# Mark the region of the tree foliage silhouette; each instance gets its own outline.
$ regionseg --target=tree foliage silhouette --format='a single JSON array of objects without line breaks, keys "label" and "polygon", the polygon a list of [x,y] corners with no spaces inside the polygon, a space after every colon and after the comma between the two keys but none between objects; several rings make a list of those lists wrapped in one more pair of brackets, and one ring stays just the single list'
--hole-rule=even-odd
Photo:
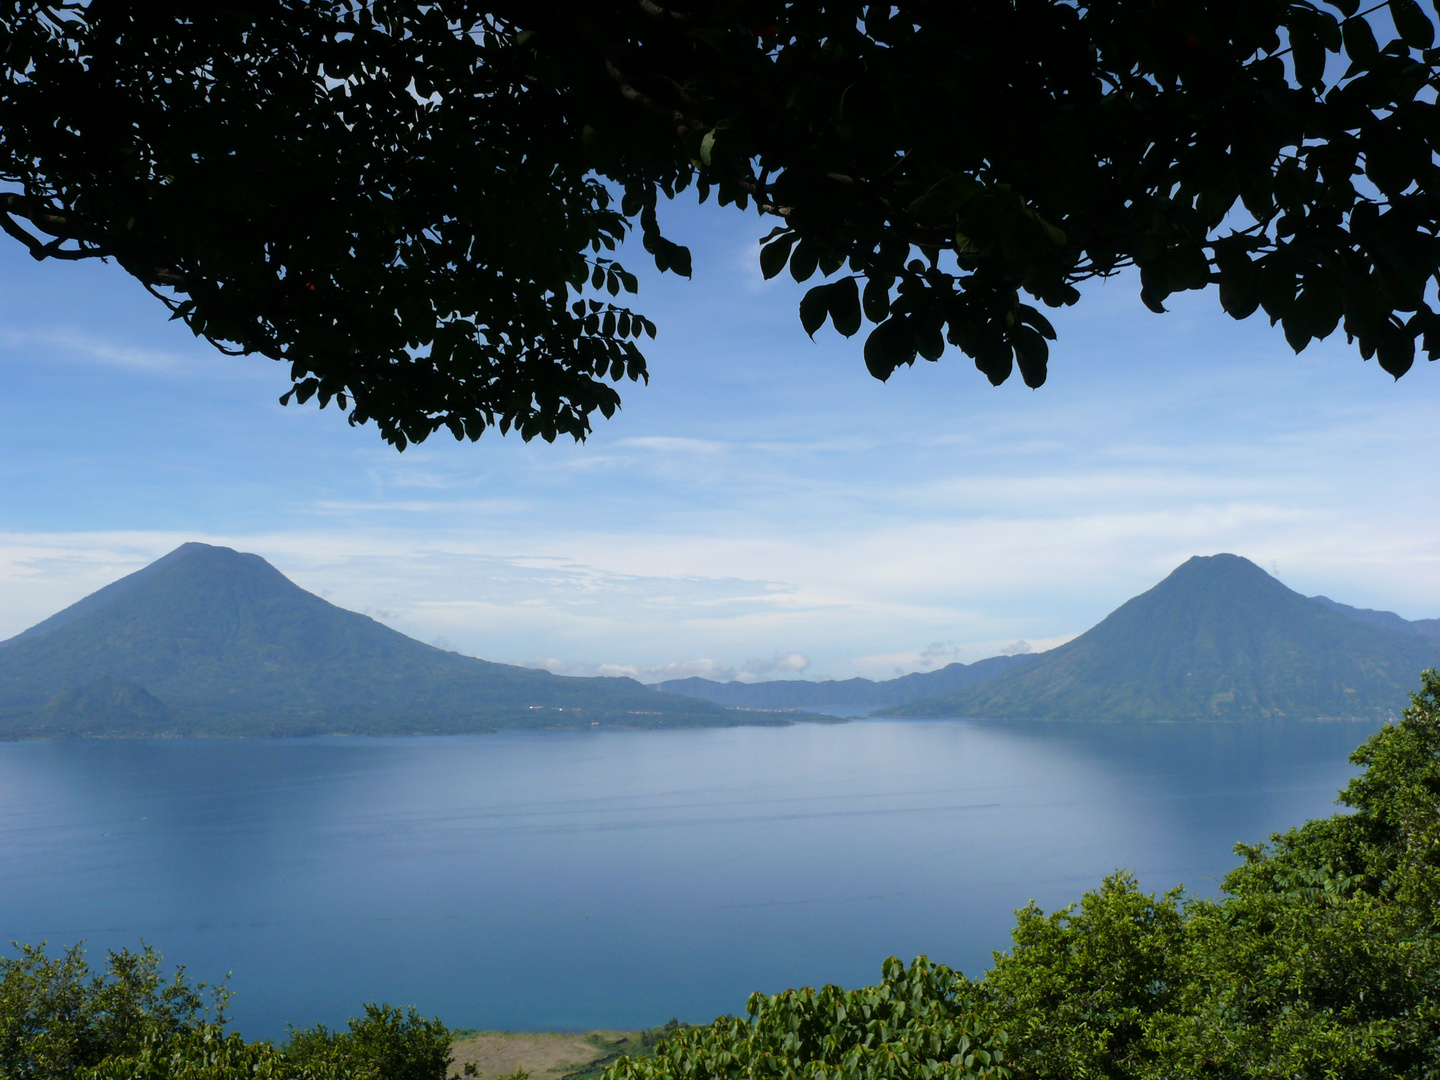
[{"label": "tree foliage silhouette", "polygon": [[39,259],[110,258],[146,285],[197,333],[229,352],[261,354],[288,363],[294,386],[281,400],[333,402],[401,448],[442,428],[472,440],[491,425],[529,437],[583,436],[620,404],[614,383],[647,378],[640,344],[656,327],[622,300],[638,283],[613,256],[632,228],[659,269],[688,276],[691,253],[662,234],[656,205],[687,191],[773,220],[760,254],[763,273],[814,281],[798,311],[805,331],[867,332],[864,361],[875,378],[957,347],[996,385],[1017,370],[1030,387],[1043,384],[1054,331],[1041,309],[1077,303],[1083,282],[1137,266],[1144,303],[1159,312],[1171,293],[1217,285],[1221,307],[1237,319],[1263,311],[1295,350],[1339,330],[1395,378],[1440,347],[1431,281],[1439,270],[1435,30],[1413,0],[1359,10],[1358,0],[998,0],[782,3],[770,0],[566,0],[478,4],[460,0],[261,0],[210,6],[169,0],[0,0],[0,226]]}]

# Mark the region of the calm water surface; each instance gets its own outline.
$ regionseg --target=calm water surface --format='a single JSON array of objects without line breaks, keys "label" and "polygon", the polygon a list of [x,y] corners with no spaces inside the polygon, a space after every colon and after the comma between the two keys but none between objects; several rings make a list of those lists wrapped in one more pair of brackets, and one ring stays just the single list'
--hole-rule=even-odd
[{"label": "calm water surface", "polygon": [[1135,725],[869,721],[835,726],[655,732],[556,733],[395,739],[78,741],[0,744],[0,933],[7,940],[87,943],[93,954],[145,940],[202,979],[233,973],[235,1023],[249,1037],[282,1035],[286,1023],[340,1022],[372,998],[415,1005],[455,1026],[494,1028],[629,1028],[741,1011],[748,992],[803,984],[875,982],[884,957],[925,954],[978,976],[1007,944],[1013,909],[1032,898],[1049,910],[1069,902],[1118,866],[1134,870],[1148,890],[1183,884],[1209,894],[1234,861],[1232,846],[1334,811],[1333,796],[1353,772],[1346,759],[1373,724]]}]

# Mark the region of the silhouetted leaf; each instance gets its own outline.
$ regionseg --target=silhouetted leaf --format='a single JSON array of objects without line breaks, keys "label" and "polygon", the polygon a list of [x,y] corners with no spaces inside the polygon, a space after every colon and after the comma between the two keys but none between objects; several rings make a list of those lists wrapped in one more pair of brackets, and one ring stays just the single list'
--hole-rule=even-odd
[{"label": "silhouetted leaf", "polygon": [[1379,47],[1372,30],[1367,21],[1362,18],[1347,18],[1342,25],[1343,38],[1346,52],[1353,62],[1368,67],[1378,59]]},{"label": "silhouetted leaf", "polygon": [[865,317],[876,324],[888,317],[890,309],[890,282],[872,276],[867,279],[863,292],[862,304]]},{"label": "silhouetted leaf", "polygon": [[1219,269],[1219,297],[1223,309],[1235,319],[1248,318],[1258,308],[1260,300],[1257,284],[1257,273],[1248,255],[1238,248],[1224,248],[1217,246],[1217,261]]},{"label": "silhouetted leaf", "polygon": [[791,276],[797,282],[803,282],[809,279],[815,272],[817,268],[817,251],[816,244],[808,239],[802,239],[796,247],[789,262]]},{"label": "silhouetted leaf", "polygon": [[868,370],[873,377],[881,381],[886,381],[898,366],[913,364],[916,354],[914,339],[908,320],[902,316],[892,316],[873,330],[867,338],[864,348],[864,359]]},{"label": "silhouetted leaf", "polygon": [[768,280],[778,275],[784,269],[797,236],[792,233],[781,237],[761,247],[760,262],[763,277]]},{"label": "silhouetted leaf", "polygon": [[984,186],[970,176],[957,173],[949,176],[932,186],[926,193],[910,204],[909,213],[918,220],[934,224],[951,220],[978,194],[984,190]]},{"label": "silhouetted leaf", "polygon": [[1389,8],[1397,30],[1405,43],[1413,48],[1427,49],[1434,43],[1435,33],[1433,24],[1414,0],[1389,0]]},{"label": "silhouetted leaf", "polygon": [[943,322],[937,313],[926,312],[911,318],[912,332],[917,353],[927,360],[936,361],[944,354],[945,342],[943,334]]},{"label": "silhouetted leaf", "polygon": [[1398,328],[1392,326],[1387,328],[1378,341],[1376,352],[1377,363],[1397,380],[1410,369],[1414,362],[1415,346],[1414,340],[1409,334]]},{"label": "silhouetted leaf", "polygon": [[1033,389],[1040,387],[1046,380],[1049,351],[1048,345],[1044,338],[1032,328],[1022,325],[1015,328],[1012,335],[1016,355],[1022,378],[1027,386]]},{"label": "silhouetted leaf", "polygon": [[832,286],[822,284],[808,290],[802,298],[799,307],[800,319],[805,332],[812,338],[824,323],[829,311],[829,294]]},{"label": "silhouetted leaf", "polygon": [[832,323],[837,331],[847,338],[853,336],[860,328],[862,320],[859,288],[855,279],[846,277],[829,286],[828,305]]}]

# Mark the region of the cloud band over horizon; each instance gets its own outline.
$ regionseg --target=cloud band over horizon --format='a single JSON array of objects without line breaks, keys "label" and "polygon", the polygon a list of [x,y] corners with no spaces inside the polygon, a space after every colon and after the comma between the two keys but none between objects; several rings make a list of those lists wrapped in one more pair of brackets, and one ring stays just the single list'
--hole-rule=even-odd
[{"label": "cloud band over horizon", "polygon": [[1277,329],[1223,317],[1210,294],[1176,296],[1167,316],[1146,313],[1125,280],[1094,287],[1078,307],[1057,313],[1050,383],[1033,393],[1014,380],[995,390],[956,352],[878,383],[866,376],[858,347],[825,329],[810,343],[794,319],[799,286],[756,283],[752,240],[698,210],[673,210],[697,255],[694,283],[643,275],[639,306],[660,325],[648,386],[624,385],[624,410],[581,447],[486,437],[473,446],[436,437],[399,455],[334,413],[274,404],[286,381],[267,360],[221,358],[165,318],[153,301],[110,266],[41,267],[0,244],[0,436],[7,450],[0,462],[0,637],[6,637],[192,538],[258,552],[304,587],[412,635],[492,660],[655,677],[709,671],[738,678],[887,676],[996,654],[1025,642],[1038,651],[1081,632],[1192,555],[1230,551],[1258,562],[1296,590],[1417,618],[1440,616],[1440,512],[1427,494],[1440,454],[1437,369],[1424,362],[1397,384],[1336,339],[1293,357]]}]

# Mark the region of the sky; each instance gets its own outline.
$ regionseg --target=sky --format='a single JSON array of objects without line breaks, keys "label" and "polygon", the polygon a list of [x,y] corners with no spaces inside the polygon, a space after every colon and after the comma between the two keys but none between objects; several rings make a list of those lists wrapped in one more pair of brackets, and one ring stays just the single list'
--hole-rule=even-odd
[{"label": "sky", "polygon": [[497,436],[459,445],[443,432],[398,454],[369,427],[350,428],[336,410],[276,403],[289,381],[272,360],[224,357],[189,332],[114,265],[37,264],[7,238],[0,239],[0,631],[3,639],[191,539],[259,553],[302,587],[419,639],[468,654],[571,674],[628,674],[648,682],[695,674],[722,679],[888,677],[1007,652],[1045,650],[1082,632],[1196,553],[1246,555],[1296,590],[1416,618],[1440,616],[1439,366],[1423,362],[1397,383],[1336,336],[1296,356],[1262,316],[1238,324],[1221,313],[1213,291],[1172,296],[1165,316],[1144,309],[1133,277],[1091,284],[1077,307],[1056,313],[1049,382],[1032,392],[1017,377],[995,389],[955,350],[878,383],[864,371],[860,337],[846,341],[827,326],[810,341],[795,316],[801,285],[760,279],[757,238],[769,229],[757,217],[681,199],[661,219],[695,254],[691,281],[646,272],[638,242],[620,254],[642,282],[633,306],[658,324],[647,385],[624,384],[622,411],[579,446]]}]

